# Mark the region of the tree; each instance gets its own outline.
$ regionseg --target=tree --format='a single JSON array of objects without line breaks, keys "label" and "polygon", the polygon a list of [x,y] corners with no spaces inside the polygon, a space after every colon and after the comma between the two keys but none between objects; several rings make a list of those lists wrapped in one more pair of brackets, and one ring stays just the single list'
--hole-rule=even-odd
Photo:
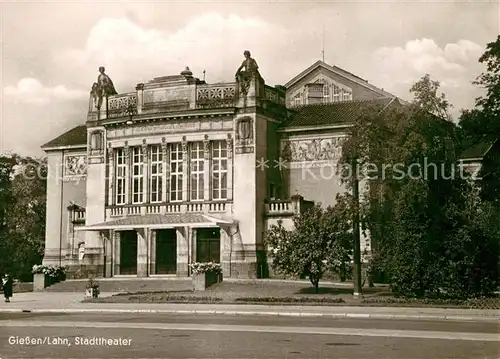
[{"label": "tree", "polygon": [[480,63],[486,64],[486,71],[484,72],[476,79],[475,84],[484,87],[487,91],[486,96],[480,97],[476,100],[476,106],[480,108],[485,114],[485,119],[489,119],[488,124],[491,124],[485,129],[488,131],[494,130],[497,135],[500,133],[499,121],[500,117],[500,34],[495,41],[487,44],[486,50],[479,59]]},{"label": "tree", "polygon": [[[417,98],[418,102],[413,105],[389,108],[384,111],[368,109],[356,121],[351,129],[351,137],[343,147],[342,163],[348,164],[354,155],[358,158],[367,182],[363,206],[363,220],[370,233],[375,262],[373,266],[381,269],[386,273],[393,292],[405,296],[424,296],[443,295],[466,298],[481,295],[491,295],[497,281],[497,256],[499,241],[494,219],[498,217],[493,207],[473,196],[473,189],[465,178],[461,177],[458,165],[459,143],[455,125],[446,118],[427,111],[423,99],[430,103],[439,104],[439,98],[432,100],[433,90]],[[485,284],[473,285],[478,280]],[[369,166],[370,176],[366,175]],[[426,89],[420,85],[419,90]]]},{"label": "tree", "polygon": [[307,276],[318,293],[319,282],[325,271],[338,269],[349,259],[352,252],[352,234],[350,230],[350,210],[348,206],[349,202],[345,197],[339,196],[337,205],[324,209],[318,204],[293,218],[294,230],[286,230],[280,221],[277,225],[272,225],[265,235],[265,244],[272,251],[273,267],[277,273],[295,277]]},{"label": "tree", "polygon": [[439,93],[440,82],[431,80],[429,74],[427,74],[411,86],[410,92],[414,97],[412,103],[425,111],[443,119],[451,120],[451,116],[449,112],[452,106],[447,100],[444,93]]},{"label": "tree", "polygon": [[[487,44],[486,50],[479,59],[480,63],[486,64],[486,71],[479,76],[474,83],[486,89],[486,95],[476,99],[476,105],[474,109],[462,111],[459,121],[459,131],[461,140],[460,144],[462,151],[481,143],[491,143],[496,140],[500,142],[500,35],[495,41]],[[491,200],[500,204],[500,157],[497,155],[483,161],[481,171],[479,175],[482,179],[480,183],[482,188],[481,195],[484,200]]]},{"label": "tree", "polygon": [[36,159],[28,157],[21,157],[16,155],[11,158],[12,165],[8,168],[8,172],[7,201],[2,203],[5,207],[4,226],[1,234],[0,271],[10,273],[22,280],[27,281],[32,279],[31,270],[32,265],[40,262],[43,255],[45,235],[46,189],[46,178],[47,174],[46,159]]}]

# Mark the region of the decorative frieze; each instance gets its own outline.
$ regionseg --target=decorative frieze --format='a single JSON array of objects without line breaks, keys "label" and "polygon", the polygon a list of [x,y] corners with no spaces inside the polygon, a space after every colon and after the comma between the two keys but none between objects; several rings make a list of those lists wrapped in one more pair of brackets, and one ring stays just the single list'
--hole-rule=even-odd
[{"label": "decorative frieze", "polygon": [[144,90],[144,101],[143,99],[145,105],[153,105],[158,102],[159,104],[171,101],[189,102],[189,87],[183,86],[185,87],[162,88],[154,89],[150,89]]},{"label": "decorative frieze", "polygon": [[316,161],[327,160],[338,160],[342,155],[342,143],[345,141],[346,137],[332,137],[332,138],[301,140],[288,140],[282,141],[281,148],[282,146],[282,156],[286,161],[291,162]]},{"label": "decorative frieze", "polygon": [[189,132],[210,131],[231,130],[233,127],[233,121],[230,119],[221,120],[215,119],[209,121],[205,120],[201,121],[195,119],[191,119],[180,122],[172,123],[154,124],[137,126],[124,128],[113,128],[108,130],[107,135],[108,139],[114,139],[122,137],[131,137],[138,136],[142,137],[145,135],[156,134],[154,135],[163,134],[185,133]]},{"label": "decorative frieze", "polygon": [[66,177],[81,176],[85,176],[87,172],[87,157],[83,153],[79,155],[71,155],[65,156],[64,161],[64,176]]}]

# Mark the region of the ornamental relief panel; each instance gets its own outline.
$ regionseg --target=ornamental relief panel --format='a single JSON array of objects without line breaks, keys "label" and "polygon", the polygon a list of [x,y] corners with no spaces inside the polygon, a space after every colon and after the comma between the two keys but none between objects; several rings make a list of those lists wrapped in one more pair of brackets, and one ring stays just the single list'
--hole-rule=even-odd
[{"label": "ornamental relief panel", "polygon": [[331,138],[305,140],[286,140],[281,142],[281,152],[284,159],[289,162],[319,161],[330,160],[338,160],[342,155],[342,144],[346,139],[346,137],[333,137]]},{"label": "ornamental relief panel", "polygon": [[65,156],[64,161],[64,176],[67,177],[81,176],[85,176],[87,172],[87,159],[86,155],[80,154],[82,155],[71,155]]},{"label": "ornamental relief panel", "polygon": [[124,137],[131,137],[141,135],[141,137],[145,135],[166,134],[196,132],[201,131],[208,131],[229,130],[233,128],[233,121],[230,119],[226,120],[213,120],[209,121],[189,120],[183,122],[158,124],[151,124],[134,127],[110,129],[107,132],[107,138],[114,139]]}]

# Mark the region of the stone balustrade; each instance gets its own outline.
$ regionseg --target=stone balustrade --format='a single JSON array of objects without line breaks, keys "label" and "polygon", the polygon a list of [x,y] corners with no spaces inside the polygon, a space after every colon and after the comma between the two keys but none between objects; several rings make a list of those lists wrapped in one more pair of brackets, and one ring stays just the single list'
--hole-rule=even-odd
[{"label": "stone balustrade", "polygon": [[277,216],[290,216],[301,213],[314,205],[314,202],[304,200],[304,198],[300,196],[292,196],[291,200],[268,200],[265,204],[265,213],[268,217]]},{"label": "stone balustrade", "polygon": [[217,84],[208,84],[198,85],[196,88],[196,108],[210,108],[231,107],[235,106],[236,94],[236,83],[221,83]]},{"label": "stone balustrade", "polygon": [[272,200],[265,204],[265,211],[267,215],[291,215],[295,214],[295,209],[291,200],[287,201],[279,200]]},{"label": "stone balustrade", "polygon": [[148,204],[129,205],[117,206],[108,206],[106,209],[106,217],[109,218],[149,214],[174,214],[191,213],[214,214],[218,213],[229,214],[232,210],[232,203],[228,202],[191,202],[187,203],[170,203]]}]

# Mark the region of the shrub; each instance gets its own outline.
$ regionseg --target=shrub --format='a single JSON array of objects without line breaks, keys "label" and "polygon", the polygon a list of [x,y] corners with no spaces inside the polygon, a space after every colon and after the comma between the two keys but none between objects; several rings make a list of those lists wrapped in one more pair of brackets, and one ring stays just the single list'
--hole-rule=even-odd
[{"label": "shrub", "polygon": [[190,264],[191,271],[195,274],[201,274],[209,272],[214,272],[218,274],[222,273],[222,268],[220,263],[210,262],[203,263],[197,262],[195,263]]}]

